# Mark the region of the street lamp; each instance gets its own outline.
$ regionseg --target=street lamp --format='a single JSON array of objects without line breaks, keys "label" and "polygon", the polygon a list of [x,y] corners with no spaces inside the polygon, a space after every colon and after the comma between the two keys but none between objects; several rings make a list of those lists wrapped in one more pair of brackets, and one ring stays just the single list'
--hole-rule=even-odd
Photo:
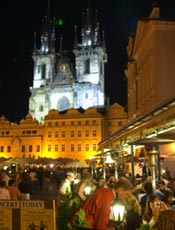
[{"label": "street lamp", "polygon": [[125,207],[119,200],[115,200],[112,204],[111,207],[111,209],[113,217],[115,224],[115,229],[120,229],[123,222],[124,221]]}]

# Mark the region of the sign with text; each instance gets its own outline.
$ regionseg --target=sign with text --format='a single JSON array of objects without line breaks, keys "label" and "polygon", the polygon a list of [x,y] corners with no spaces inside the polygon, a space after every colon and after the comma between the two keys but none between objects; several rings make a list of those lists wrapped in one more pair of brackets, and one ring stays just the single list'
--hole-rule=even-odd
[{"label": "sign with text", "polygon": [[55,218],[56,220],[55,201],[53,200],[45,200],[47,201],[39,200],[22,200],[18,201],[8,200],[0,200],[0,230],[52,230],[56,230],[56,223]]}]

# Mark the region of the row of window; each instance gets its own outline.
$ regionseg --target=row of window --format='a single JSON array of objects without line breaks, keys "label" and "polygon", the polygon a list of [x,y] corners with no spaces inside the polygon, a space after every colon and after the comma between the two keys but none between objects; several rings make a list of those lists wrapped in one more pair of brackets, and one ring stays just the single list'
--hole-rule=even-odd
[{"label": "row of window", "polygon": [[77,126],[78,124],[78,126],[85,125],[96,125],[97,123],[97,121],[95,120],[91,120],[93,121],[86,120],[83,122],[80,120],[76,121],[72,121],[68,124],[68,122],[64,122],[66,121],[51,123],[53,122],[48,122],[48,126],[58,127],[59,126],[64,126],[68,125],[73,126]]},{"label": "row of window", "polygon": [[[71,138],[76,137],[82,137],[82,132],[80,129],[78,132],[77,130],[77,134],[75,131],[71,131],[70,134],[70,136]],[[54,137],[57,138],[61,137],[64,138],[66,137],[66,131],[62,131],[61,134],[61,136],[60,136],[58,131],[55,131],[54,133]],[[85,137],[89,137],[90,135],[90,134],[89,130],[85,130],[87,131],[84,131]],[[95,137],[97,136],[97,134],[96,130],[92,130],[92,136]],[[51,138],[53,134],[50,130],[48,133],[48,138]]]},{"label": "row of window", "polygon": [[[88,151],[90,150],[90,146],[89,144],[85,144],[85,146],[82,146],[82,144],[74,145],[76,144],[71,144],[70,146],[70,150],[71,152],[78,151],[80,151],[78,152],[85,150],[83,151]],[[66,145],[64,144],[61,145],[61,149],[60,150],[58,144],[55,144],[53,147],[50,143],[48,146],[48,152],[53,152],[51,151],[59,152],[57,151],[65,152],[66,150]],[[92,146],[92,150],[95,151],[97,150],[97,144],[93,144]]]},{"label": "row of window", "polygon": [[[88,151],[90,150],[90,146],[91,145],[87,144],[86,143],[84,147],[82,144],[74,145],[76,144],[71,144],[70,146],[70,150],[71,152],[76,151],[80,151],[85,150],[83,151]],[[40,152],[40,145],[36,145],[34,150],[34,146],[30,145],[29,145],[27,149],[26,146],[22,145],[21,147],[21,151],[22,153],[29,152]],[[62,144],[60,149],[59,150],[59,145],[57,144],[56,143],[53,147],[50,143],[48,146],[48,152],[54,151],[56,152],[60,151],[65,152],[66,150],[66,144]],[[5,152],[6,149],[10,154],[11,150],[11,146],[7,146],[5,150],[5,147],[4,146],[0,146],[0,152]],[[93,144],[92,146],[92,150],[95,151],[97,150],[97,144]]]}]

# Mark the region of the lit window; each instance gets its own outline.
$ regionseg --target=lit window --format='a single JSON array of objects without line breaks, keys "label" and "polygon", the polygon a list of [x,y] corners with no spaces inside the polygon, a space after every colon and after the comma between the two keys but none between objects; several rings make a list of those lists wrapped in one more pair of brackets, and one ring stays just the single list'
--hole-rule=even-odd
[{"label": "lit window", "polygon": [[122,126],[122,121],[118,121],[118,126]]},{"label": "lit window", "polygon": [[81,151],[81,144],[78,144],[78,151]]},{"label": "lit window", "polygon": [[48,147],[48,152],[51,152],[51,144],[49,144]]},{"label": "lit window", "polygon": [[64,139],[65,135],[65,131],[62,131],[62,136]]},{"label": "lit window", "polygon": [[58,131],[55,131],[55,138],[58,138],[59,136],[59,135]]},{"label": "lit window", "polygon": [[89,151],[89,144],[86,144],[85,147],[85,151]]},{"label": "lit window", "polygon": [[62,152],[65,152],[65,144],[62,144]]},{"label": "lit window", "polygon": [[71,135],[69,136],[74,137],[74,131],[71,131]]},{"label": "lit window", "polygon": [[36,152],[40,152],[40,145],[37,145],[36,148]]},{"label": "lit window", "polygon": [[93,137],[96,137],[97,135],[96,130],[93,130]]},{"label": "lit window", "polygon": [[4,146],[0,146],[0,152],[4,152]]},{"label": "lit window", "polygon": [[25,145],[22,145],[21,148],[21,152],[25,152]]},{"label": "lit window", "polygon": [[85,137],[89,137],[89,131],[87,129],[85,132]]},{"label": "lit window", "polygon": [[74,144],[71,144],[71,152],[75,151],[74,150]]},{"label": "lit window", "polygon": [[89,125],[89,120],[86,120],[85,123],[85,125]]},{"label": "lit window", "polygon": [[29,145],[29,152],[32,152],[32,145]]},{"label": "lit window", "polygon": [[55,144],[55,152],[58,152],[58,144]]},{"label": "lit window", "polygon": [[81,137],[81,131],[78,131],[78,137]]},{"label": "lit window", "polygon": [[97,145],[95,144],[93,144],[93,151],[96,151],[97,149]]},{"label": "lit window", "polygon": [[48,138],[51,138],[51,132],[49,130],[48,134]]},{"label": "lit window", "polygon": [[96,123],[96,120],[93,120],[93,125],[96,125],[97,121]]}]

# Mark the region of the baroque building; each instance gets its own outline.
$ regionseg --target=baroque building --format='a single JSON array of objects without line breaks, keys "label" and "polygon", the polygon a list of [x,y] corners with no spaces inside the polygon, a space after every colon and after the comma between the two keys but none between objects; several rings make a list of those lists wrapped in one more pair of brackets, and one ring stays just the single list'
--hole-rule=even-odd
[{"label": "baroque building", "polygon": [[87,10],[85,20],[83,18],[83,25],[81,31],[81,41],[79,44],[78,39],[77,28],[75,25],[75,34],[73,51],[75,62],[75,68],[69,57],[62,49],[62,37],[60,40],[60,48],[58,53],[56,50],[56,38],[54,20],[52,24],[49,16],[43,20],[42,33],[40,39],[40,48],[38,49],[36,45],[36,39],[33,52],[34,68],[33,86],[30,87],[31,96],[29,102],[29,113],[40,122],[43,122],[45,114],[46,115],[50,109],[56,109],[60,111],[64,111],[72,108],[79,109],[79,108],[86,109],[90,107],[99,108],[104,108],[106,105],[104,81],[104,67],[107,60],[107,56],[104,39],[104,33],[101,35],[100,27],[96,15],[96,20],[90,20],[93,18],[88,8]]}]

